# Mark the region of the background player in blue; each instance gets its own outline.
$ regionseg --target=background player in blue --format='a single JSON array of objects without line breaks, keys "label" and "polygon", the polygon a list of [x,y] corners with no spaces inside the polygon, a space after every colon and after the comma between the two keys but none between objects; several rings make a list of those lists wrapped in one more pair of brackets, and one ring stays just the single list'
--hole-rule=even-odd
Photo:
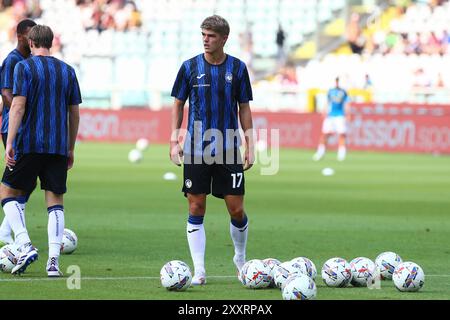
[{"label": "background player in blue", "polygon": [[75,142],[78,130],[79,118],[79,106],[81,98],[78,82],[73,68],[50,55],[53,38],[53,31],[47,26],[37,25],[29,32],[29,43],[33,56],[18,63],[15,68],[14,74],[13,99],[9,116],[9,129],[5,154],[6,166],[0,188],[3,209],[15,236],[16,243],[21,246],[21,253],[11,273],[16,274],[23,273],[30,263],[34,262],[38,256],[36,249],[32,245],[26,228],[24,214],[17,201],[17,196],[33,188],[38,176],[41,183],[41,189],[45,190],[45,197],[48,215],[48,229],[49,255],[46,270],[49,277],[57,277],[61,275],[59,268],[59,258],[64,226],[64,218],[63,195],[66,191],[67,170],[73,167]]},{"label": "background player in blue", "polygon": [[[206,283],[206,274],[204,261],[206,238],[203,221],[206,210],[206,196],[211,193],[215,196],[224,199],[231,218],[230,231],[235,250],[233,261],[239,272],[245,262],[248,230],[248,219],[244,210],[244,171],[252,166],[254,159],[252,132],[252,118],[249,102],[252,98],[251,86],[246,66],[242,61],[224,53],[224,46],[228,38],[230,29],[226,20],[219,16],[215,15],[205,19],[201,25],[204,49],[203,53],[184,62],[179,71],[171,94],[175,98],[172,117],[172,135],[170,145],[170,158],[176,165],[181,165],[180,159],[184,159],[184,185],[182,190],[187,197],[189,206],[189,216],[187,226],[187,238],[195,270],[192,285],[201,285]],[[183,150],[179,144],[178,138],[183,119],[183,110],[185,102],[189,97],[189,110],[188,129]],[[246,133],[244,163],[239,152],[240,139],[234,135],[239,126],[238,120]]]},{"label": "background player in blue", "polygon": [[312,159],[318,162],[325,155],[327,144],[330,136],[336,133],[339,135],[337,160],[341,161],[345,160],[346,154],[346,134],[347,130],[346,125],[346,112],[345,108],[349,98],[347,92],[339,86],[339,79],[338,76],[335,80],[335,87],[329,90],[327,95],[328,103],[328,107],[324,111],[324,119],[322,127],[322,131],[319,142],[318,148]]},{"label": "background player in blue", "polygon": [[[37,24],[34,21],[27,19],[20,21],[16,28],[17,40],[17,45],[15,49],[11,51],[2,63],[0,75],[0,86],[3,103],[1,131],[4,147],[6,147],[6,142],[8,130],[8,125],[9,111],[13,97],[13,78],[15,65],[20,61],[29,57],[31,53],[28,41],[29,30]],[[13,242],[12,231],[6,218],[6,216],[0,226],[0,247],[5,244]],[[30,194],[26,194],[19,197],[18,201],[23,211],[25,211],[25,206]]]}]

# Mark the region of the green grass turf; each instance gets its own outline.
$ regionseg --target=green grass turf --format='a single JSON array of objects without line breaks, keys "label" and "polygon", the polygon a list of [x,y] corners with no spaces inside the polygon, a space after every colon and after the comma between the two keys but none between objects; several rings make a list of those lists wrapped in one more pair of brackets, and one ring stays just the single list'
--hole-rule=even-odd
[{"label": "green grass turf", "polygon": [[[328,258],[340,256],[350,260],[358,256],[365,256],[373,259],[382,251],[395,251],[405,260],[414,261],[423,267],[426,275],[425,287],[419,293],[402,293],[397,291],[391,281],[383,281],[381,290],[370,290],[363,288],[326,288],[319,276],[316,281],[318,288],[317,299],[450,299],[450,160],[448,156],[435,157],[428,155],[350,152],[346,161],[339,164],[331,151],[321,163],[311,161],[312,151],[282,150],[280,154],[280,170],[276,176],[260,176],[260,166],[256,165],[246,176],[246,209],[250,223],[247,259],[273,257],[283,261],[299,256],[309,257],[316,264],[319,274],[322,265]],[[149,146],[140,165],[127,162],[127,154],[132,145],[82,143],[77,146],[75,168],[70,171],[66,201],[66,227],[75,230],[79,239],[79,246],[75,253],[61,257],[62,270],[66,271],[69,265],[78,265],[81,269],[81,290],[68,290],[66,284],[67,278],[51,280],[46,279],[45,266],[47,258],[47,216],[42,192],[36,189],[27,207],[27,225],[33,242],[40,250],[40,259],[30,266],[22,278],[0,273],[0,299],[282,299],[279,289],[255,290],[245,289],[237,280],[232,260],[233,248],[229,233],[229,218],[222,200],[208,197],[205,225],[207,237],[206,266],[209,277],[207,286],[190,288],[185,292],[169,292],[160,286],[159,271],[165,262],[175,259],[183,260],[192,266],[186,238],[187,202],[180,191],[182,182],[182,170],[168,162],[168,146]],[[161,176],[170,170],[178,175],[177,181],[164,181]],[[337,173],[328,178],[320,174],[323,167],[333,167]]]}]

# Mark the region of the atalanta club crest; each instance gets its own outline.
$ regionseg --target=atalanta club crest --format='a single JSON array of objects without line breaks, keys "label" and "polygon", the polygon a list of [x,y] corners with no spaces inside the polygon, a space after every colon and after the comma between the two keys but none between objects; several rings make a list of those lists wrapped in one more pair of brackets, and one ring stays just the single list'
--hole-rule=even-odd
[{"label": "atalanta club crest", "polygon": [[225,78],[226,82],[231,83],[232,83],[233,78],[233,74],[231,72],[227,72],[225,75]]}]

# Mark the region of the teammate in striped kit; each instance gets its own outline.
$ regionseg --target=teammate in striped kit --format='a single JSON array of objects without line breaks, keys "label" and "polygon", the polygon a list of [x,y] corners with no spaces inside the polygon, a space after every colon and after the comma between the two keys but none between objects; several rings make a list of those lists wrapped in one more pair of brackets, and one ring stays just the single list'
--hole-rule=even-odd
[{"label": "teammate in striped kit", "polygon": [[38,253],[31,243],[25,223],[25,217],[16,198],[21,194],[33,188],[38,176],[45,194],[48,216],[49,258],[47,264],[47,273],[49,277],[57,277],[62,275],[59,268],[59,258],[64,226],[64,217],[63,196],[66,191],[67,170],[73,167],[75,142],[78,130],[79,116],[79,106],[81,98],[78,82],[73,68],[50,55],[53,38],[53,31],[48,26],[38,25],[31,29],[28,40],[33,56],[18,63],[14,71],[13,99],[9,115],[9,129],[5,152],[6,166],[0,188],[3,209],[15,236],[16,243],[21,246],[18,261],[11,273],[22,274],[28,266],[38,258]]},{"label": "teammate in striped kit", "polygon": [[[29,57],[31,53],[28,41],[28,36],[29,32],[36,24],[33,20],[25,19],[18,23],[16,30],[18,43],[16,48],[8,54],[1,67],[0,78],[0,86],[3,103],[1,128],[2,140],[5,148],[6,148],[6,144],[8,129],[9,110],[13,99],[13,83],[14,69],[17,63]],[[8,243],[13,243],[12,230],[5,216],[0,226],[0,247]],[[22,195],[18,197],[18,201],[23,211],[25,211],[26,203],[27,202],[31,192]]]},{"label": "teammate in striped kit", "polygon": [[[189,202],[189,216],[187,226],[187,237],[195,270],[192,285],[201,285],[206,283],[206,274],[204,260],[206,238],[203,221],[206,210],[206,196],[211,193],[216,197],[223,198],[231,218],[230,231],[235,250],[233,261],[239,272],[245,261],[248,230],[248,220],[244,208],[245,179],[244,172],[252,166],[254,159],[252,132],[252,117],[249,103],[252,99],[252,90],[246,65],[238,59],[224,53],[224,48],[230,29],[226,19],[216,15],[205,19],[201,25],[204,52],[184,62],[179,71],[171,93],[175,99],[172,118],[172,136],[170,144],[170,159],[179,166],[183,158],[184,180],[183,191]],[[178,138],[183,119],[183,110],[185,102],[189,97],[189,108],[188,129],[183,150],[179,144]],[[238,131],[240,121],[242,129],[246,132],[244,162],[239,151],[241,140]]]}]

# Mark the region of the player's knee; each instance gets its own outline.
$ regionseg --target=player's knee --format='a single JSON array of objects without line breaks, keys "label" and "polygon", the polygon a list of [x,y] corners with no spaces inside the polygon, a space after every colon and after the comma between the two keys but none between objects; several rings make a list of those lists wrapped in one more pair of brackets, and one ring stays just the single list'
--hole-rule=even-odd
[{"label": "player's knee", "polygon": [[201,202],[199,202],[193,201],[189,203],[189,208],[190,214],[196,216],[205,214],[205,205]]},{"label": "player's knee", "polygon": [[229,213],[230,215],[233,220],[240,221],[244,219],[245,214],[243,206],[233,206],[229,208]]}]

